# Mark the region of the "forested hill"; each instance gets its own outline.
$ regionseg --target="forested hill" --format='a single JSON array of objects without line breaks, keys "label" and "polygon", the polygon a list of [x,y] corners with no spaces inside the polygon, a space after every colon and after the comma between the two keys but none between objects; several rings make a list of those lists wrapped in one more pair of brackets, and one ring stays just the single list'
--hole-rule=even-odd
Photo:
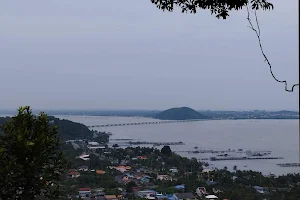
[{"label": "forested hill", "polygon": [[[52,124],[58,127],[58,133],[60,137],[62,140],[77,139],[89,139],[93,137],[93,134],[85,125],[68,120],[63,120],[50,116],[49,115],[49,119]],[[9,117],[0,117],[0,126],[10,119]]]},{"label": "forested hill", "polygon": [[186,107],[182,107],[180,108],[172,108],[164,111],[156,115],[155,118],[163,120],[181,120],[198,119],[206,119],[207,117],[200,113],[190,108]]},{"label": "forested hill", "polygon": [[[11,117],[0,117],[0,126],[6,123],[10,118]],[[0,130],[1,132],[1,127]]]}]

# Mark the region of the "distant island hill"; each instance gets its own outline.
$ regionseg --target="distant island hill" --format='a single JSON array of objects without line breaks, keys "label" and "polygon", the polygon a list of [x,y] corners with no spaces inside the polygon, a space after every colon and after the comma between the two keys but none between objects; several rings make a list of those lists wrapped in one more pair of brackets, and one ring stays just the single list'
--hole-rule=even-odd
[{"label": "distant island hill", "polygon": [[161,112],[157,114],[154,118],[162,120],[183,120],[200,119],[208,119],[209,117],[204,115],[199,112],[188,107],[180,107],[178,108],[172,108]]},{"label": "distant island hill", "polygon": [[[72,115],[83,116],[81,115],[90,116],[108,116],[131,117],[143,117],[160,119],[169,120],[178,120],[201,119],[220,119],[226,120],[249,119],[299,119],[299,111],[280,110],[278,111],[253,110],[245,111],[208,110],[194,110],[188,107],[181,107],[177,108],[172,108],[164,111],[160,110],[96,110],[98,109],[92,110],[43,110],[48,114],[53,116],[66,115]],[[9,114],[13,115],[17,113],[15,110],[0,110],[0,114]],[[36,110],[35,112],[37,115],[40,111]]]}]

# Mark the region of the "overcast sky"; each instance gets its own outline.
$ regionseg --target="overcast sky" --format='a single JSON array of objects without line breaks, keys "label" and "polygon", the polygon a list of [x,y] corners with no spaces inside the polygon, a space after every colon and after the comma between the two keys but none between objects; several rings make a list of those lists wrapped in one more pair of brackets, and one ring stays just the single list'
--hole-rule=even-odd
[{"label": "overcast sky", "polygon": [[[207,11],[202,11],[195,15],[177,12],[169,13],[160,11],[148,0],[124,0],[120,1],[102,0],[0,0],[0,109],[15,109],[21,105],[30,105],[35,109],[57,109],[61,108],[92,109],[163,109],[180,106],[188,106],[196,109],[227,110],[249,110],[254,109],[277,110],[285,109],[298,110],[299,88],[293,93],[284,92],[284,85],[274,81],[260,52],[254,32],[247,28],[246,11],[235,12],[226,20],[217,19]],[[259,12],[263,44],[266,52],[273,66],[275,75],[280,79],[286,79],[290,86],[299,80],[298,51],[298,0],[273,0],[275,10],[268,12]]]}]

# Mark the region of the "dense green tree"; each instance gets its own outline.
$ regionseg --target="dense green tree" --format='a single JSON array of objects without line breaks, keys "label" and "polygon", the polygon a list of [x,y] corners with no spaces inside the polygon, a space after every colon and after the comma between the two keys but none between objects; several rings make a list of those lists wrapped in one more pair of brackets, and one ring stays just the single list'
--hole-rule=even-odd
[{"label": "dense green tree", "polygon": [[165,146],[161,149],[161,153],[165,155],[171,155],[172,153],[171,148],[170,150],[170,146]]},{"label": "dense green tree", "polygon": [[105,133],[97,133],[97,136],[94,138],[93,139],[94,141],[99,143],[100,144],[105,144],[109,142],[109,135]]},{"label": "dense green tree", "polygon": [[19,108],[18,114],[10,119],[1,127],[0,144],[0,199],[34,199],[38,196],[44,196],[50,199],[58,199],[60,194],[59,191],[59,183],[61,175],[65,172],[66,166],[66,161],[63,154],[59,148],[60,143],[56,127],[52,126],[49,122],[48,116],[42,112],[37,116],[33,115],[29,106]]}]

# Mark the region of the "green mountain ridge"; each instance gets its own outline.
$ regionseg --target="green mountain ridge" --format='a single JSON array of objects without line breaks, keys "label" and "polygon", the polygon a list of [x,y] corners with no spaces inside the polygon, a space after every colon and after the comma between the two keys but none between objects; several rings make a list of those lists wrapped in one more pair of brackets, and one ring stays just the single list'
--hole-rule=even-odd
[{"label": "green mountain ridge", "polygon": [[[76,139],[90,139],[94,136],[93,135],[92,131],[88,129],[88,127],[83,124],[74,122],[69,120],[61,119],[56,118],[52,116],[49,116],[48,118],[52,125],[57,126],[58,128],[58,134],[61,139],[65,141],[65,140]],[[11,117],[0,117],[0,134],[1,132],[1,125],[5,124],[10,118]]]},{"label": "green mountain ridge", "polygon": [[154,118],[162,120],[181,120],[198,119],[207,119],[208,117],[188,107],[182,107],[178,108],[172,108],[159,113]]}]

